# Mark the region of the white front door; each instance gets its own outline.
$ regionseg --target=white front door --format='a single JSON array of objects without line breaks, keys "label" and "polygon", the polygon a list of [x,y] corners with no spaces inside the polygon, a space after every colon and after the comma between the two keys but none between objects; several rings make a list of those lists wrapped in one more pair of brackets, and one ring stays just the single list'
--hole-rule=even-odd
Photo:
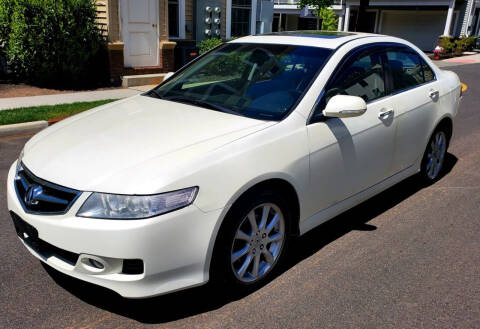
[{"label": "white front door", "polygon": [[324,97],[316,111],[320,114],[329,98],[339,94],[363,97],[368,103],[366,112],[362,116],[346,118],[324,118],[319,122],[307,125],[310,150],[311,189],[310,193],[315,196],[312,212],[319,211],[342,201],[378,183],[392,175],[391,166],[394,154],[395,128],[395,112],[390,97],[384,97],[386,92],[381,56],[375,49],[368,53],[362,52],[352,57],[339,71],[334,80],[325,87]]},{"label": "white front door", "polygon": [[124,43],[124,65],[127,67],[150,66],[155,66],[159,65],[159,52],[158,21],[159,16],[158,9],[158,0],[121,0],[121,6],[122,28],[122,35]]}]

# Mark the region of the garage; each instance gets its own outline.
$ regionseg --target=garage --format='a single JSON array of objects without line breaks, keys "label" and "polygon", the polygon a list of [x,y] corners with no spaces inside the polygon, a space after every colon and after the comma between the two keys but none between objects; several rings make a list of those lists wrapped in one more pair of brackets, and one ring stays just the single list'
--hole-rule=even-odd
[{"label": "garage", "polygon": [[445,10],[431,11],[396,10],[383,10],[381,13],[379,33],[389,35],[396,36],[408,40],[424,51],[432,51],[437,44],[438,36],[443,35],[447,13]]}]

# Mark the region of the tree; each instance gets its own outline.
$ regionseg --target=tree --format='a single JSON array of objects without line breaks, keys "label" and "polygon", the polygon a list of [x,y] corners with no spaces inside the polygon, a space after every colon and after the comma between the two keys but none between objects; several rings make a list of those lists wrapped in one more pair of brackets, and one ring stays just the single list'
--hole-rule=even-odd
[{"label": "tree", "polygon": [[[306,7],[312,7],[314,11],[315,16],[322,19],[322,30],[336,30],[336,26],[332,28],[332,20],[334,20],[337,25],[335,15],[332,10],[328,10],[328,7],[332,6],[334,2],[333,0],[299,0],[298,7],[302,9]],[[327,19],[327,25],[324,25],[323,19]]]},{"label": "tree", "polygon": [[318,14],[316,13],[317,17],[318,17],[322,20],[322,24],[321,29],[327,31],[336,31],[338,27],[338,19],[335,14],[333,10],[328,8],[323,8],[319,9]]},{"label": "tree", "polygon": [[312,7],[316,13],[318,11],[322,8],[327,8],[333,5],[334,1],[332,0],[299,0],[298,5],[298,7],[302,9],[305,7]]}]

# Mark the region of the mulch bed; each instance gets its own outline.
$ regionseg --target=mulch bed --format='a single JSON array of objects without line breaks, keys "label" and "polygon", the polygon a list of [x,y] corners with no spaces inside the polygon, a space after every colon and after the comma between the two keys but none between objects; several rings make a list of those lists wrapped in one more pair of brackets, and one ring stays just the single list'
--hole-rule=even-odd
[{"label": "mulch bed", "polygon": [[[29,96],[50,95],[54,94],[69,93],[81,91],[88,91],[86,90],[63,90],[43,88],[33,86],[24,84],[0,83],[0,98],[20,97]],[[93,90],[99,90],[118,89],[118,87],[109,87],[105,88],[99,88]]]}]

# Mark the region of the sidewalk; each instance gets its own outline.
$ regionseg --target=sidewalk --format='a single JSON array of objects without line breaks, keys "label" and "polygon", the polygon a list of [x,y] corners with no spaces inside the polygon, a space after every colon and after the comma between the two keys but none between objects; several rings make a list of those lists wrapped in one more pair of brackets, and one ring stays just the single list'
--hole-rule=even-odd
[{"label": "sidewalk", "polygon": [[91,91],[70,93],[36,96],[6,98],[0,98],[0,110],[15,109],[15,108],[37,106],[48,105],[65,104],[77,102],[84,102],[109,99],[118,99],[133,96],[150,89],[154,87],[153,85],[143,86],[95,91]]},{"label": "sidewalk", "polygon": [[434,61],[435,64],[439,67],[445,67],[459,65],[471,64],[480,63],[480,53],[476,54],[458,57],[454,57],[446,59]]}]

